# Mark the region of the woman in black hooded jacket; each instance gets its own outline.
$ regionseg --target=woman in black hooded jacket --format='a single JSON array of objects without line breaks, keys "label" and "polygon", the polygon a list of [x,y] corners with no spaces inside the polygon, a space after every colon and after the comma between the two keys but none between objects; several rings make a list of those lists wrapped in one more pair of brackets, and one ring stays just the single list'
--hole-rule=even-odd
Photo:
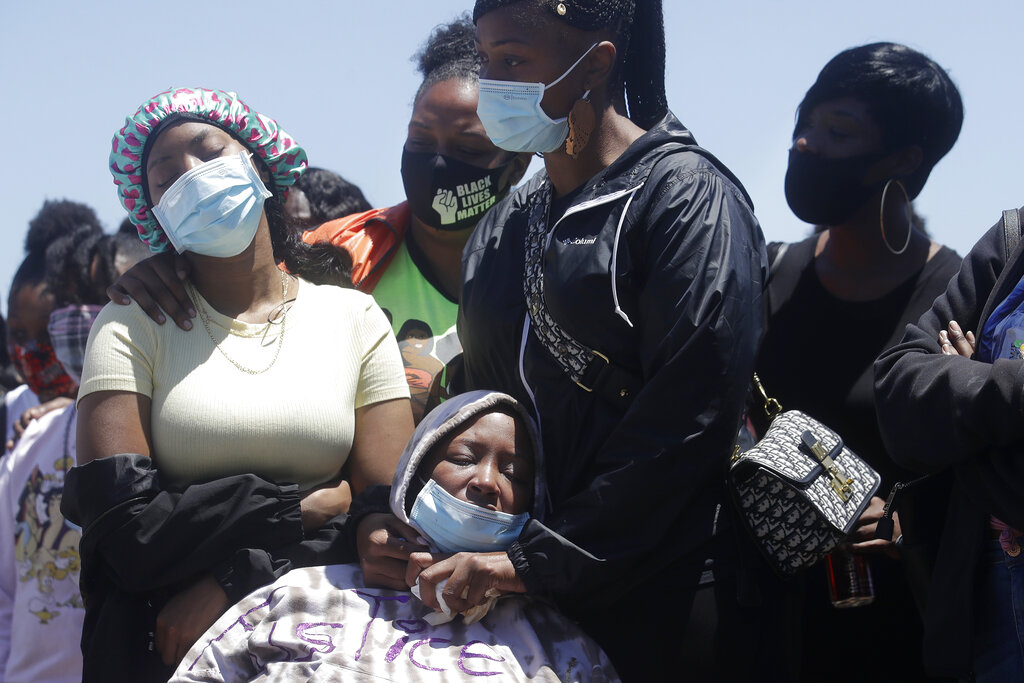
[{"label": "woman in black hooded jacket", "polygon": [[[723,497],[724,471],[740,419],[761,328],[760,300],[765,264],[763,239],[748,198],[737,180],[669,113],[664,96],[664,34],[660,2],[605,1],[477,0],[474,13],[482,65],[478,112],[491,139],[504,149],[544,153],[545,170],[484,216],[464,252],[459,332],[464,348],[466,388],[504,390],[531,408],[539,421],[546,453],[551,511],[544,524],[531,520],[507,553],[460,555],[440,560],[420,574],[421,583],[450,579],[444,593],[458,602],[464,586],[477,585],[550,596],[604,646],[626,681],[665,675],[668,652],[677,651]],[[510,111],[507,103],[525,97],[527,110]]]}]

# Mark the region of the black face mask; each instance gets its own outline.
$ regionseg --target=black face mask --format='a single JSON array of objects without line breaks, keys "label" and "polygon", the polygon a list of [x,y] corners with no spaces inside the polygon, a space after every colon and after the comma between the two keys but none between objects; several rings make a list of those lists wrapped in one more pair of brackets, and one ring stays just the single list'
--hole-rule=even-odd
[{"label": "black face mask", "polygon": [[492,169],[477,167],[446,156],[425,152],[413,152],[403,149],[402,162],[402,176],[406,195],[413,215],[430,227],[445,231],[456,231],[472,228],[489,208],[507,195],[510,188],[511,165],[512,161]]},{"label": "black face mask", "polygon": [[870,168],[888,155],[884,153],[837,159],[824,158],[817,154],[790,149],[789,162],[785,180],[785,195],[790,208],[796,216],[807,223],[830,226],[844,223],[873,195],[881,189],[883,182],[864,186],[863,181]]}]

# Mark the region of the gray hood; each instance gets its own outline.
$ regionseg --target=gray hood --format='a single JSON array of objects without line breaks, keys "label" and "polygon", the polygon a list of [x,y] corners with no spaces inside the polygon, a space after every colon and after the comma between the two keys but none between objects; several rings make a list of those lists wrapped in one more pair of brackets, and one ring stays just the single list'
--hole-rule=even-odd
[{"label": "gray hood", "polygon": [[505,394],[492,391],[473,391],[458,395],[442,403],[425,416],[416,429],[402,454],[393,480],[390,501],[390,509],[402,522],[409,523],[406,501],[411,482],[420,464],[433,447],[454,431],[476,416],[490,411],[497,406],[510,407],[526,427],[533,448],[535,477],[533,503],[531,517],[542,521],[546,491],[542,448],[535,422],[519,402]]}]

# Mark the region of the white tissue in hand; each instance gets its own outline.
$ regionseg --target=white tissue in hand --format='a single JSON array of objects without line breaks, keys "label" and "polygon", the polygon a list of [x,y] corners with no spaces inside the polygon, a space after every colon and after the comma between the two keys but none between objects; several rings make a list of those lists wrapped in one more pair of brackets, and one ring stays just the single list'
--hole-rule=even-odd
[{"label": "white tissue in hand", "polygon": [[[455,617],[450,608],[445,601],[442,592],[448,582],[448,578],[436,585],[435,590],[436,599],[442,611],[425,615],[424,620],[428,623],[435,626],[452,621]],[[480,605],[474,606],[462,613],[466,624],[472,624],[483,618],[492,608],[496,600],[502,593],[492,588],[485,592],[486,601]],[[416,584],[411,588],[411,592],[422,601],[418,577]]]},{"label": "white tissue in hand", "polygon": [[[423,620],[432,625],[437,625],[447,623],[453,620],[455,616],[444,600],[442,593],[444,587],[447,585],[448,579],[445,579],[435,586],[435,595],[442,612],[434,612],[425,616]],[[417,578],[416,584],[411,588],[411,592],[419,599],[422,600],[419,578]]]}]

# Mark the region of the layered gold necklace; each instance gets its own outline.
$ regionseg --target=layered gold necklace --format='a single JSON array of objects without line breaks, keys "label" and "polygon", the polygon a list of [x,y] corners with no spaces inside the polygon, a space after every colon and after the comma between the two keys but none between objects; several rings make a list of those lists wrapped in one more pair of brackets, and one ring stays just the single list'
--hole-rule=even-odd
[{"label": "layered gold necklace", "polygon": [[261,369],[255,369],[245,366],[229,356],[218,341],[212,331],[210,315],[203,304],[203,300],[192,283],[188,283],[198,315],[208,335],[219,353],[229,362],[239,370],[250,375],[259,375],[265,373],[273,367],[279,357],[286,331],[286,315],[288,311],[287,305],[292,302],[287,299],[287,294],[290,287],[290,278],[280,271],[282,290],[281,303],[268,313],[267,322],[262,332],[263,341],[273,325],[280,325],[280,331],[273,356],[268,365]]}]

